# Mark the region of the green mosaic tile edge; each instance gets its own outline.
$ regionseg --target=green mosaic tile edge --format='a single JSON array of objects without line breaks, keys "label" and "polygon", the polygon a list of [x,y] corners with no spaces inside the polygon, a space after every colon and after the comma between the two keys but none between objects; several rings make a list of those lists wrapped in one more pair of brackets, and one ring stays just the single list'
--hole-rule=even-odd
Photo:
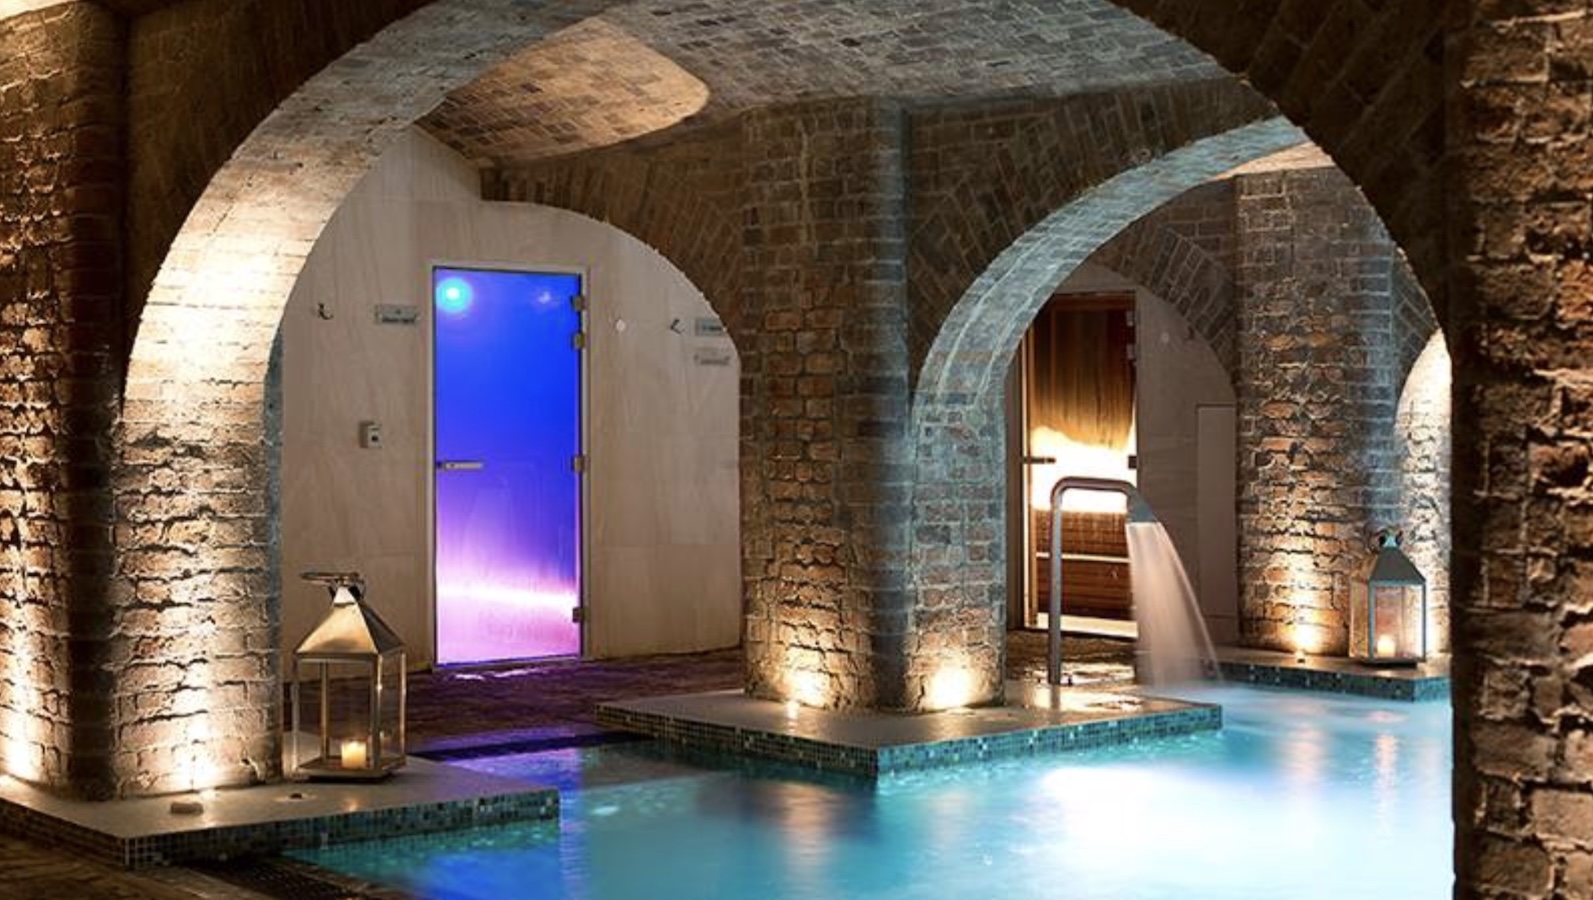
[{"label": "green mosaic tile edge", "polygon": [[201,860],[216,860],[405,835],[427,834],[532,820],[559,820],[559,798],[557,790],[543,789],[507,794],[321,816],[229,826],[142,837],[121,838],[0,798],[0,831],[120,867],[135,869]]},{"label": "green mosaic tile edge", "polygon": [[1371,673],[1342,672],[1280,666],[1249,662],[1223,661],[1220,665],[1222,677],[1228,681],[1252,685],[1328,692],[1406,702],[1448,701],[1450,694],[1450,681],[1445,675],[1414,678],[1387,678]]},{"label": "green mosaic tile edge", "polygon": [[950,767],[972,763],[1134,743],[1221,729],[1222,714],[1219,706],[1204,704],[1174,710],[1140,713],[1129,717],[1057,725],[941,741],[872,749],[825,742],[791,735],[723,725],[610,706],[599,706],[596,719],[604,726],[632,731],[693,749],[774,759],[815,769],[876,778],[890,775]]}]

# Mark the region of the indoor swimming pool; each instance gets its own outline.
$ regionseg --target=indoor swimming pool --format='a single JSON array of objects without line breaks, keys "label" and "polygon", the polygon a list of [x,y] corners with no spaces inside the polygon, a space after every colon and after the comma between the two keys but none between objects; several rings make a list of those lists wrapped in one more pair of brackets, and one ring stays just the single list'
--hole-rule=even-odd
[{"label": "indoor swimming pool", "polygon": [[1224,687],[1179,693],[1224,706],[1223,731],[1109,749],[982,765],[868,782],[744,760],[679,756],[647,742],[467,761],[459,765],[557,786],[563,795],[562,825],[519,826],[330,848],[300,858],[349,874],[431,898],[569,897],[574,898],[1101,898],[1224,898],[1390,898],[1396,900],[1448,897],[1451,883],[1450,710],[1447,703],[1404,704],[1343,696]]}]

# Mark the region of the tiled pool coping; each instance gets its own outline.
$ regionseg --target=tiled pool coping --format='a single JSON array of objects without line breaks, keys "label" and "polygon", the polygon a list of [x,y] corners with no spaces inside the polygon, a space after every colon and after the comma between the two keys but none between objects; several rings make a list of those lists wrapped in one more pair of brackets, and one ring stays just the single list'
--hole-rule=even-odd
[{"label": "tiled pool coping", "polygon": [[1291,654],[1269,651],[1223,647],[1218,652],[1221,674],[1226,681],[1243,684],[1331,692],[1409,702],[1441,701],[1449,699],[1449,676],[1445,661],[1437,660],[1417,666],[1377,668],[1339,657],[1306,656],[1302,663]]},{"label": "tiled pool coping", "polygon": [[12,779],[0,784],[0,830],[112,865],[131,868],[279,853],[286,850],[404,835],[423,834],[520,821],[558,819],[559,801],[557,790],[413,758],[389,780],[372,783],[279,783],[217,792],[196,816],[171,813],[173,799],[194,799],[183,795],[98,802],[66,800]]},{"label": "tiled pool coping", "polygon": [[1221,709],[1214,705],[1143,696],[1132,690],[1107,691],[1091,688],[1057,688],[1012,682],[1005,706],[916,715],[795,708],[729,691],[651,698],[605,704],[598,707],[597,720],[605,726],[633,731],[694,749],[775,759],[817,769],[873,777],[1068,750],[1130,743],[1221,728]]}]

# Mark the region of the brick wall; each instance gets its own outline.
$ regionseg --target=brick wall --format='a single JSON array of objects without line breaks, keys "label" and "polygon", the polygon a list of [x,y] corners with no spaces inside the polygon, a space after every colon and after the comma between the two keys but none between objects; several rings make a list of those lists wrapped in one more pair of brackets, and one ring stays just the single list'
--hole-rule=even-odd
[{"label": "brick wall", "polygon": [[1120,172],[1200,138],[1267,117],[1270,107],[1238,82],[1223,79],[1068,97],[1056,101],[960,104],[915,113],[912,119],[910,177],[913,188],[909,257],[913,359],[921,364],[946,317],[977,277],[1013,243],[1070,199]]},{"label": "brick wall", "polygon": [[1451,333],[1455,358],[1455,555],[1453,573],[1455,646],[1457,897],[1588,897],[1593,880],[1593,600],[1593,480],[1593,375],[1588,349],[1593,340],[1593,140],[1593,5],[1584,0],[1527,0],[1516,3],[1463,3],[1450,20],[1449,142],[1453,160],[1450,248],[1455,271]]},{"label": "brick wall", "polygon": [[0,21],[0,308],[0,630],[0,770],[53,787],[95,797],[106,791],[106,756],[113,738],[103,618],[112,556],[112,504],[108,486],[118,379],[120,273],[122,28],[111,15],[89,4],[69,4]]},{"label": "brick wall", "polygon": [[1231,377],[1237,365],[1237,321],[1234,276],[1234,259],[1237,236],[1233,184],[1230,178],[1195,187],[1149,215],[1138,220],[1090,256],[1088,261],[1123,275],[1172,305],[1208,343]]},{"label": "brick wall", "polygon": [[524,166],[483,170],[483,199],[516,202],[532,202],[571,210],[614,225],[661,252],[701,290],[734,335],[741,330],[739,281],[742,264],[742,208],[745,185],[742,123],[738,119],[721,126],[699,130],[680,140],[656,140]]},{"label": "brick wall", "polygon": [[856,101],[792,106],[753,112],[744,119],[748,169],[744,212],[742,374],[742,539],[748,688],[756,696],[789,697],[820,705],[903,707],[899,667],[905,631],[906,519],[910,473],[904,455],[907,399],[905,247],[904,116],[889,102]]},{"label": "brick wall", "polygon": [[1252,0],[1248,2],[1200,3],[1187,0],[1111,0],[1211,54],[1225,69],[1240,76],[1312,137],[1371,199],[1397,243],[1407,253],[1437,309],[1444,306],[1443,184],[1445,71],[1441,29],[1448,6],[1466,6],[1442,0],[1403,0],[1394,4],[1363,0]]},{"label": "brick wall", "polygon": [[1369,568],[1371,532],[1398,520],[1398,482],[1393,427],[1398,380],[1391,297],[1394,249],[1376,216],[1343,174],[1329,168],[1246,175],[1237,180],[1240,285],[1238,401],[1240,443],[1239,502],[1241,639],[1255,646],[1342,654],[1347,648],[1350,603]]},{"label": "brick wall", "polygon": [[425,4],[427,0],[191,0],[157,9],[130,21],[127,53],[128,235],[128,323],[136,322],[139,309],[173,238],[211,179],[255,126],[306,79],[395,19]]}]

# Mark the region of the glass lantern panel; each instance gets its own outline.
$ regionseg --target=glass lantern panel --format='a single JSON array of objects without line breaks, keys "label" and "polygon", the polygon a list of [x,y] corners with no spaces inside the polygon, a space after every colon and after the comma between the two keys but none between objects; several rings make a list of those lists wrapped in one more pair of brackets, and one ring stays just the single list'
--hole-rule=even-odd
[{"label": "glass lantern panel", "polygon": [[1369,655],[1374,658],[1413,659],[1422,656],[1421,635],[1421,592],[1419,587],[1404,585],[1376,585],[1374,589],[1376,615],[1371,635],[1373,643]]},{"label": "glass lantern panel", "polygon": [[377,694],[379,719],[378,723],[381,749],[381,763],[385,765],[403,758],[405,750],[402,728],[404,683],[402,673],[404,661],[403,656],[392,656],[383,660],[381,680]]},{"label": "glass lantern panel", "polygon": [[[326,681],[322,682],[317,672],[308,673],[312,679],[302,686],[306,698],[303,724],[306,729],[318,732],[321,720],[326,724],[322,745],[326,747],[325,764],[349,769],[364,769],[372,766],[371,700],[372,666],[362,663],[327,663],[320,667],[325,673]],[[321,708],[319,703],[325,700],[325,719],[315,719]],[[323,682],[327,687],[326,698],[318,697]]]}]

